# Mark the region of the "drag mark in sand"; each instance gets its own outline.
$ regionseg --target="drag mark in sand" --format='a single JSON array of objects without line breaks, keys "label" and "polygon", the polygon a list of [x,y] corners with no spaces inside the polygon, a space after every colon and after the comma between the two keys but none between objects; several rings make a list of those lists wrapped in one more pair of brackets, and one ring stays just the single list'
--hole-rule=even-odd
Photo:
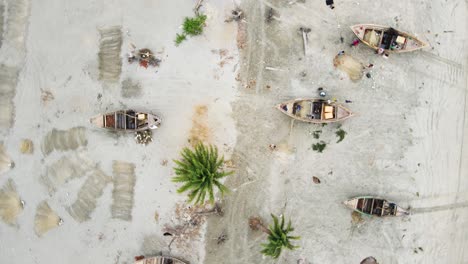
[{"label": "drag mark in sand", "polygon": [[45,136],[43,140],[42,147],[42,152],[46,155],[50,154],[53,150],[61,151],[74,150],[82,146],[87,146],[87,140],[84,127],[76,127],[68,130],[60,130],[54,129]]},{"label": "drag mark in sand", "polygon": [[3,144],[0,143],[0,174],[4,173],[8,171],[14,167],[14,163],[6,152],[4,148]]},{"label": "drag mark in sand", "polygon": [[18,80],[18,76],[19,72],[18,68],[14,67],[7,66],[2,64],[0,67],[0,129],[6,129],[11,127],[13,123],[14,117],[14,107],[13,100]]},{"label": "drag mark in sand", "polygon": [[111,209],[112,218],[117,218],[123,220],[130,221],[132,218],[132,211],[134,199],[134,187],[136,182],[135,169],[135,164],[121,161],[113,161],[113,181],[114,189],[112,194],[113,202]]},{"label": "drag mark in sand", "polygon": [[343,71],[347,73],[349,77],[352,81],[356,81],[360,80],[363,76],[364,65],[352,57],[347,55],[336,55],[333,61],[334,65],[334,66]]},{"label": "drag mark in sand", "polygon": [[207,113],[208,109],[206,105],[199,105],[195,107],[195,112],[192,119],[192,128],[191,128],[188,141],[193,146],[197,145],[199,143],[207,142],[210,136],[210,131],[207,125],[206,126],[207,120]]},{"label": "drag mark in sand", "polygon": [[442,211],[459,209],[466,208],[468,207],[468,202],[463,202],[465,203],[457,203],[445,205],[431,207],[421,208],[413,208],[412,207],[411,212],[412,216],[414,214],[429,213]]},{"label": "drag mark in sand", "polygon": [[120,56],[122,43],[122,34],[121,27],[117,26],[106,28],[99,30],[101,36],[100,43],[100,49],[98,54],[99,64],[99,79],[104,81],[111,82],[117,82],[120,77],[122,65],[122,60]]},{"label": "drag mark in sand", "polygon": [[81,153],[76,153],[71,155],[63,157],[54,163],[47,167],[46,175],[41,176],[41,180],[43,184],[47,187],[50,194],[53,194],[59,187],[67,182],[72,179],[81,177],[85,176],[88,172],[93,170],[97,164]]},{"label": "drag mark in sand", "polygon": [[34,223],[34,228],[36,233],[39,237],[43,235],[52,229],[57,227],[61,225],[62,221],[62,220],[55,211],[52,210],[46,201],[43,201],[37,206],[35,218]]},{"label": "drag mark in sand", "polygon": [[88,177],[78,193],[77,199],[67,210],[74,219],[79,222],[83,222],[89,220],[91,213],[95,210],[98,198],[103,194],[103,190],[112,179],[99,169],[95,169],[92,174]]},{"label": "drag mark in sand", "polygon": [[19,214],[23,211],[24,202],[20,198],[16,190],[15,184],[13,180],[9,179],[4,187],[0,191],[0,218],[6,223],[15,227],[16,223],[16,219]]}]

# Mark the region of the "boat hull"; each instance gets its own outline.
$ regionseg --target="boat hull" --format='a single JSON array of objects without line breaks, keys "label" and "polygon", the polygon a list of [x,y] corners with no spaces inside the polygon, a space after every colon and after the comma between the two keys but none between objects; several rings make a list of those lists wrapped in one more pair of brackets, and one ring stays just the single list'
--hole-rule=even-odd
[{"label": "boat hull", "polygon": [[[275,106],[277,109],[284,114],[292,118],[303,122],[319,124],[326,123],[330,123],[343,121],[354,115],[350,110],[339,104],[334,102],[328,103],[326,100],[314,98],[298,98],[292,100],[286,101]],[[312,105],[319,102],[323,103],[327,106],[335,107],[334,118],[329,119],[319,118],[311,118],[307,113],[313,111],[313,109],[304,109],[307,114],[302,114],[294,113],[291,109],[295,107],[295,105],[303,103],[309,103]],[[321,113],[319,116],[323,116]]]},{"label": "boat hull", "polygon": [[[363,43],[375,50],[378,50],[382,45],[383,32],[390,30],[394,31],[400,36],[402,41],[404,38],[404,48],[398,49],[382,48],[387,53],[401,53],[415,51],[427,47],[428,45],[427,43],[408,33],[399,30],[393,29],[391,27],[372,24],[359,24],[350,27],[354,33],[360,40]],[[375,35],[379,35],[379,31],[381,33],[380,38]]]},{"label": "boat hull", "polygon": [[169,257],[157,256],[156,257],[152,257],[146,258],[139,260],[135,261],[134,264],[188,264],[188,262],[183,261],[179,259],[173,257]]},{"label": "boat hull", "polygon": [[[384,199],[370,196],[363,196],[361,197],[357,197],[343,202],[344,205],[353,210],[362,214],[370,216],[385,217],[398,216],[402,216],[410,214],[408,211],[400,207],[394,203],[388,201]],[[390,205],[391,205],[391,213],[385,214],[381,207],[379,213],[376,213],[372,208],[372,204],[369,211],[365,209],[365,201],[369,202],[373,200],[377,201],[386,206]],[[377,207],[373,209],[378,209]]]},{"label": "boat hull", "polygon": [[90,118],[90,123],[97,127],[107,130],[111,131],[126,132],[133,132],[149,130],[156,129],[160,125],[161,121],[159,117],[155,115],[150,113],[134,111],[135,110],[121,110],[98,115]]}]

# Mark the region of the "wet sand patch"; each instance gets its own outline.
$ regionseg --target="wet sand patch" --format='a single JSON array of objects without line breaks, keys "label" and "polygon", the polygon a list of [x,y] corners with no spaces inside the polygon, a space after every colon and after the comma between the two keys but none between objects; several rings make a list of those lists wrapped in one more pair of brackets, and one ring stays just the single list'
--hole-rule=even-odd
[{"label": "wet sand patch", "polygon": [[206,142],[210,139],[211,133],[206,123],[207,123],[207,113],[208,109],[206,105],[199,105],[195,107],[195,111],[193,116],[192,119],[192,127],[190,131],[189,138],[189,143],[193,146],[198,145],[196,144]]}]

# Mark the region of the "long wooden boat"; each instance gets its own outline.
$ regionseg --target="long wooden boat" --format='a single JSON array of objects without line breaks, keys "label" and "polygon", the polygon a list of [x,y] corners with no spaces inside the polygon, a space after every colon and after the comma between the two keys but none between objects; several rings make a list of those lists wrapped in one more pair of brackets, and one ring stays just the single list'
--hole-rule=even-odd
[{"label": "long wooden boat", "polygon": [[121,110],[98,115],[90,119],[91,123],[98,127],[116,131],[121,131],[132,132],[158,128],[162,120],[157,116],[150,113],[143,112],[139,112],[134,110],[129,109],[127,110]]},{"label": "long wooden boat", "polygon": [[285,114],[293,118],[304,122],[315,123],[330,123],[335,122],[342,121],[352,116],[353,114],[350,110],[337,103],[321,99],[307,98],[299,98],[297,99],[290,100],[277,105],[276,108]]},{"label": "long wooden boat", "polygon": [[377,25],[373,24],[359,24],[357,25],[351,26],[351,28],[358,38],[365,44],[375,50],[383,49],[387,53],[400,53],[413,51],[421,49],[429,45],[427,43],[408,33],[386,26]]},{"label": "long wooden boat", "polygon": [[408,215],[409,213],[408,211],[403,209],[394,203],[388,201],[384,199],[368,196],[361,197],[357,197],[346,201],[343,203],[348,207],[360,213],[371,216],[385,217],[386,216],[399,216]]},{"label": "long wooden boat", "polygon": [[183,261],[179,259],[173,257],[161,256],[155,256],[157,257],[142,258],[144,259],[137,260],[133,263],[136,264],[188,264],[188,262]]}]

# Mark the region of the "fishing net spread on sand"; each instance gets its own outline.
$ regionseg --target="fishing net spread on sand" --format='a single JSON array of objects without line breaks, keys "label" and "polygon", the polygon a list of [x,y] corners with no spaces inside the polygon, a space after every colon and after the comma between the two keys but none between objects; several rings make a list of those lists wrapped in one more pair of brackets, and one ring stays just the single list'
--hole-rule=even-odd
[{"label": "fishing net spread on sand", "polygon": [[42,152],[46,155],[50,154],[53,151],[62,151],[75,150],[80,147],[87,145],[86,129],[83,127],[75,127],[68,130],[61,130],[53,129],[51,132],[47,133],[43,140],[42,145]]},{"label": "fishing net spread on sand", "polygon": [[47,167],[46,172],[40,179],[43,184],[47,187],[50,194],[53,194],[58,188],[72,179],[82,177],[86,175],[91,171],[93,171],[96,165],[97,164],[81,152],[70,154],[61,158]]},{"label": "fishing net spread on sand", "polygon": [[114,189],[112,195],[113,202],[111,208],[111,213],[113,218],[117,218],[122,220],[131,221],[132,217],[132,213],[134,198],[134,188],[136,180],[135,171],[135,164],[121,161],[113,161],[113,181]]},{"label": "fishing net spread on sand", "polygon": [[61,225],[62,221],[62,220],[57,214],[57,213],[52,210],[46,201],[43,201],[37,206],[35,218],[34,223],[34,227],[35,231],[38,236],[41,236],[46,233],[52,229],[57,227]]},{"label": "fishing net spread on sand", "polygon": [[67,210],[74,219],[79,222],[83,222],[90,219],[91,214],[95,209],[97,205],[97,200],[103,193],[104,189],[111,180],[112,179],[99,169],[95,169],[87,179],[80,189],[76,200]]},{"label": "fishing net spread on sand", "polygon": [[334,66],[348,74],[349,78],[354,81],[360,80],[363,76],[363,70],[365,69],[364,65],[352,57],[344,54],[342,55],[338,55],[333,59]]},{"label": "fishing net spread on sand", "polygon": [[0,218],[6,223],[10,225],[16,225],[16,219],[19,214],[23,211],[23,207],[24,203],[20,198],[17,192],[15,184],[13,180],[9,179],[0,191]]},{"label": "fishing net spread on sand", "polygon": [[5,148],[4,148],[3,144],[0,143],[0,174],[4,173],[8,171],[14,167],[14,163],[6,152]]}]

